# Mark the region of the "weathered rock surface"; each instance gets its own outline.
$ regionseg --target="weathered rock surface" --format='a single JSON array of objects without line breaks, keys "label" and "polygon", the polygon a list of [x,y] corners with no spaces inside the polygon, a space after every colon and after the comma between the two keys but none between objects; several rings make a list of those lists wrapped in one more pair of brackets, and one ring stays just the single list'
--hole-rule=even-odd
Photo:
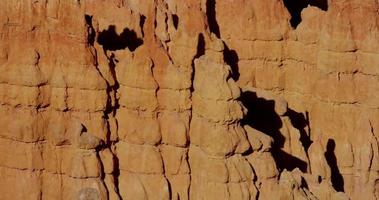
[{"label": "weathered rock surface", "polygon": [[320,199],[324,200],[361,199],[379,199],[379,4],[376,0],[190,0],[184,1],[172,0],[139,1],[135,0],[2,0],[0,9],[0,199],[81,199],[183,200],[218,199],[240,200],[261,199]]}]

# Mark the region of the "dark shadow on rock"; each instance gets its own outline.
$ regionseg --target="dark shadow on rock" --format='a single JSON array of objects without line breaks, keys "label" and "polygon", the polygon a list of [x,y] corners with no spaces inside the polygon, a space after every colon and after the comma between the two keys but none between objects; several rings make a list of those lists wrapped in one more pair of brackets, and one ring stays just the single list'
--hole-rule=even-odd
[{"label": "dark shadow on rock", "polygon": [[208,25],[210,30],[210,32],[214,33],[219,39],[220,37],[220,31],[219,26],[216,19],[216,0],[207,0],[206,3],[206,13],[208,21]]},{"label": "dark shadow on rock", "polygon": [[230,66],[232,71],[231,75],[233,79],[233,80],[237,81],[238,80],[240,75],[239,71],[238,60],[239,62],[239,57],[236,51],[234,50],[229,49],[229,47],[224,43],[225,48],[223,51],[223,55],[225,63],[229,65]]},{"label": "dark shadow on rock", "polygon": [[[116,192],[118,195],[119,193],[118,189],[120,188],[119,178],[120,176],[120,167],[119,160],[117,156],[113,156],[114,169],[113,173],[114,179],[114,183],[117,191]],[[120,194],[119,197],[121,197]]]},{"label": "dark shadow on rock", "polygon": [[179,17],[175,14],[173,14],[172,17],[173,24],[176,30],[177,28],[178,30],[179,21]]},{"label": "dark shadow on rock", "polygon": [[[306,152],[307,152],[312,142],[310,138],[310,131],[308,128],[309,126],[309,119],[308,112],[306,112],[306,114],[295,112],[294,110],[290,109],[289,108],[286,114],[290,119],[293,126],[294,127],[299,130],[300,134],[300,140]],[[308,129],[308,133],[307,133],[306,129]]]},{"label": "dark shadow on rock", "polygon": [[140,19],[139,25],[141,30],[142,36],[144,36],[144,27],[146,19],[146,18],[143,14],[142,16],[141,14]]},{"label": "dark shadow on rock", "polygon": [[[197,51],[193,59],[191,64],[193,71],[191,75],[191,82],[193,83],[194,81],[195,69],[195,65],[194,61],[199,58],[205,54],[205,39],[203,34],[201,32],[198,37],[197,50]],[[193,84],[192,83],[191,85],[190,90],[191,94],[194,90]]]},{"label": "dark shadow on rock", "polygon": [[96,33],[93,27],[92,19],[93,17],[89,15],[85,15],[85,21],[88,27],[88,34],[87,39],[88,45],[89,43],[92,47],[93,46],[95,41]]},{"label": "dark shadow on rock", "polygon": [[[244,125],[248,125],[272,137],[274,141],[272,148],[272,153],[276,163],[279,169],[281,170],[285,169],[290,170],[297,168],[306,173],[308,167],[307,162],[285,152],[281,148],[283,147],[285,140],[284,136],[281,134],[280,130],[283,125],[280,117],[275,111],[275,101],[257,97],[257,94],[255,92],[247,91],[241,94],[240,100],[247,109],[248,110],[247,115],[240,121]],[[293,126],[298,129],[302,129],[304,131],[298,130],[304,133],[306,137],[305,127],[308,123],[304,116],[292,110],[290,110],[288,115],[291,120]],[[306,141],[310,140],[308,137]]]},{"label": "dark shadow on rock", "polygon": [[279,149],[280,150],[276,150],[272,153],[280,170],[285,169],[291,171],[295,169],[295,168],[299,168],[301,172],[307,172],[307,168],[308,166],[307,162],[288,153]]},{"label": "dark shadow on rock", "polygon": [[129,48],[130,51],[133,51],[138,47],[143,44],[143,40],[137,37],[136,32],[125,27],[123,31],[119,36],[116,31],[116,26],[112,25],[110,25],[107,30],[104,30],[99,33],[97,40],[98,43],[103,46],[104,51],[110,50],[113,51]]},{"label": "dark shadow on rock", "polygon": [[193,60],[194,60],[205,54],[205,42],[204,35],[201,33],[200,32],[198,39],[197,50],[196,55],[195,55]]},{"label": "dark shadow on rock", "polygon": [[329,139],[327,143],[327,149],[324,155],[325,155],[326,160],[331,170],[331,181],[333,186],[336,191],[340,192],[344,192],[344,182],[343,177],[340,172],[337,163],[337,159],[335,155],[335,142],[333,139]]},{"label": "dark shadow on rock", "polygon": [[309,5],[317,7],[324,11],[327,11],[328,9],[328,0],[309,0]]},{"label": "dark shadow on rock", "polygon": [[[119,61],[115,58],[115,54],[113,53],[111,53],[111,54],[108,58],[109,63],[108,63],[111,74],[114,80],[114,84],[110,89],[114,90],[113,91],[117,91],[119,88],[120,87],[117,75],[116,74],[116,65]],[[109,107],[109,111],[107,108],[106,113],[110,112],[108,113],[114,112],[115,115],[116,110],[119,109],[120,105],[119,104],[119,99],[117,96],[116,92],[114,94],[114,107]],[[108,102],[110,106],[112,103],[112,102]],[[109,100],[111,100],[110,98]]]},{"label": "dark shadow on rock", "polygon": [[299,25],[302,20],[301,18],[301,14],[302,10],[308,6],[308,5],[317,7],[321,9],[322,10],[327,11],[328,7],[328,1],[326,0],[297,0],[299,1],[291,0],[284,0],[284,4],[291,16],[290,23],[293,28],[295,28]]},{"label": "dark shadow on rock", "polygon": [[240,99],[243,104],[248,110],[247,114],[241,122],[250,126],[262,132],[271,136],[274,140],[274,146],[279,148],[283,147],[284,142],[285,138],[281,134],[279,130],[282,126],[282,122],[278,114],[274,110],[275,106],[275,102],[272,100],[265,100],[267,99],[257,97],[255,92],[246,91],[242,93]]}]

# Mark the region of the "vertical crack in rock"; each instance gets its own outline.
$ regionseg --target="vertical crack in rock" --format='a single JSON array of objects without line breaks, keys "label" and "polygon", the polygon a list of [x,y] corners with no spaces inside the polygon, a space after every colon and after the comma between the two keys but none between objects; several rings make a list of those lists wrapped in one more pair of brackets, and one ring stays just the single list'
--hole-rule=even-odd
[{"label": "vertical crack in rock", "polygon": [[331,181],[333,186],[336,191],[340,192],[344,192],[344,180],[338,167],[337,160],[335,153],[335,151],[336,145],[334,140],[333,139],[329,139],[327,143],[327,145],[325,155],[326,160],[331,170]]},{"label": "vertical crack in rock", "polygon": [[[110,188],[109,189],[105,183],[105,173],[104,164],[102,160],[99,155],[99,152],[104,149],[109,147],[108,142],[110,142],[109,139],[110,132],[109,134],[110,127],[109,129],[108,112],[109,106],[111,106],[110,101],[110,89],[111,87],[109,83],[100,70],[98,64],[99,66],[98,60],[96,47],[95,49],[94,44],[96,36],[96,32],[93,26],[93,16],[87,15],[87,13],[84,17],[87,28],[87,45],[89,46],[89,50],[91,53],[93,57],[94,65],[97,71],[104,81],[106,82],[107,86],[106,90],[108,99],[107,97],[106,107],[104,111],[103,112],[103,117],[106,121],[107,131],[106,141],[105,141],[95,148],[96,154],[96,158],[98,159],[100,167],[99,171],[100,173],[100,177],[99,177],[102,181],[105,189],[106,195],[107,196],[109,196]],[[87,196],[92,194],[88,194],[84,191],[80,191],[79,193],[80,197],[78,198],[92,198],[99,199],[100,195],[99,194],[97,197],[93,196],[89,197]],[[82,124],[83,130],[81,131],[86,132],[87,132],[87,128],[83,125]],[[95,192],[99,192],[96,189]],[[92,188],[87,188],[90,189]]]},{"label": "vertical crack in rock", "polygon": [[[195,66],[195,60],[199,58],[205,54],[205,41],[203,33],[199,33],[198,38],[196,50],[196,53],[191,62],[192,73],[191,76],[190,96],[191,103],[192,101],[193,103],[194,88],[194,80],[196,71]],[[189,152],[187,152],[187,162],[189,166],[190,169],[190,181],[188,189],[188,197],[190,197],[190,194],[191,188],[193,185],[192,173],[191,172],[192,171],[191,162],[189,162],[190,158],[191,160]],[[193,111],[193,104],[192,102],[190,113],[189,126],[190,128],[194,117],[195,113]],[[188,143],[188,149],[190,149],[192,144],[191,139],[190,139]]]},{"label": "vertical crack in rock", "polygon": [[[88,35],[88,43],[91,47],[91,51],[94,56],[95,64],[97,70],[106,82],[107,82],[108,88],[107,87],[108,99],[107,106],[104,112],[104,117],[107,121],[108,131],[108,142],[110,142],[110,126],[109,121],[108,114],[112,115],[114,118],[119,107],[119,100],[117,96],[119,87],[119,83],[117,78],[116,69],[116,65],[118,61],[115,56],[114,51],[121,50],[128,48],[132,52],[137,48],[143,44],[143,40],[137,37],[135,32],[133,30],[129,30],[127,27],[123,29],[123,31],[119,36],[116,32],[116,26],[112,25],[109,25],[108,29],[98,33],[97,41],[103,48],[104,53],[108,61],[108,66],[112,77],[115,83],[112,85],[106,80],[98,68],[97,53],[96,49],[93,47],[96,37],[96,33],[92,25],[92,16],[85,15],[85,19],[89,28]],[[119,190],[119,181],[120,171],[118,159],[117,155],[113,155],[114,169],[113,175],[115,187],[115,191],[118,196],[118,198],[122,200]],[[101,170],[102,174],[101,179],[105,181],[104,165],[100,159]],[[99,149],[96,151],[98,152],[103,149],[108,148],[110,149],[112,144],[110,143],[109,144],[105,144]],[[142,14],[140,24],[143,31],[143,27],[145,18]],[[113,188],[106,188],[109,197],[109,190]],[[115,96],[111,97],[112,93]]]},{"label": "vertical crack in rock", "polygon": [[144,27],[146,19],[146,16],[142,15],[140,15],[140,19],[139,24],[141,31],[143,37],[144,35]]},{"label": "vertical crack in rock", "polygon": [[113,158],[114,166],[114,173],[113,171],[114,178],[115,190],[117,191],[115,191],[117,195],[120,200],[123,200],[122,196],[120,194],[120,186],[119,182],[120,172],[120,168],[119,159],[116,154],[115,156],[114,154]]},{"label": "vertical crack in rock", "polygon": [[99,152],[103,149],[107,148],[107,145],[105,144],[103,144],[99,146],[96,149],[96,157],[99,161],[100,167],[99,172],[100,170],[100,178],[104,183],[104,188],[105,186],[107,196],[109,196],[109,192],[110,188],[108,188],[104,181],[105,181],[105,175],[106,175],[105,173],[104,164],[101,158],[100,157]]}]

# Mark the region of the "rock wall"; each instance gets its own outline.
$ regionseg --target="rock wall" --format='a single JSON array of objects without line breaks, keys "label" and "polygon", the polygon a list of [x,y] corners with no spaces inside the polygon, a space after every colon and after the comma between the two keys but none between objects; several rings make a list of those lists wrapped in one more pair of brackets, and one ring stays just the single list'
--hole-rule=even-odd
[{"label": "rock wall", "polygon": [[238,200],[259,199],[379,199],[379,37],[379,2],[375,0],[305,0],[296,2],[289,0],[154,0],[149,1],[127,0],[2,0],[0,9],[0,199],[78,199],[82,200],[111,199],[147,199],[151,200],[222,199]]}]

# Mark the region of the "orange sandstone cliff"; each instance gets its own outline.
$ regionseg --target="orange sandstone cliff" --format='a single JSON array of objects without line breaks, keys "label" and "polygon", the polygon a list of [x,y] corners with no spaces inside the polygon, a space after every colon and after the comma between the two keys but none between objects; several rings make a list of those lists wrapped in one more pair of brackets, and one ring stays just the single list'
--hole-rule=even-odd
[{"label": "orange sandstone cliff", "polygon": [[306,199],[337,200],[379,199],[379,0],[123,0],[2,0],[0,4],[0,200],[76,199],[81,200],[242,200],[259,199],[268,200]]}]

